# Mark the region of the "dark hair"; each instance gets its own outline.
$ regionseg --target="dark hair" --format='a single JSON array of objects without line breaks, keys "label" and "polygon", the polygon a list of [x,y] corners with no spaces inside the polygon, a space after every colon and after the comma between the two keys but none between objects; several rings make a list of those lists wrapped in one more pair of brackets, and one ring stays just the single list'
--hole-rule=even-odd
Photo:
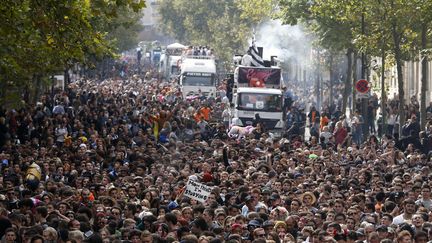
[{"label": "dark hair", "polygon": [[137,211],[137,205],[135,204],[130,203],[126,205],[126,209],[130,210],[131,212],[132,210],[132,214],[135,215]]},{"label": "dark hair", "polygon": [[164,215],[166,222],[170,222],[175,225],[177,224],[177,218],[175,214],[171,213],[168,213]]},{"label": "dark hair", "polygon": [[36,208],[36,212],[40,214],[43,218],[46,218],[48,215],[48,211],[46,206],[39,206]]},{"label": "dark hair", "polygon": [[189,233],[190,231],[191,230],[187,227],[185,226],[181,226],[183,227],[178,228],[176,234],[177,232],[177,234],[178,239],[182,239],[181,238],[184,233]]},{"label": "dark hair", "polygon": [[30,243],[33,243],[37,241],[38,240],[42,240],[42,242],[44,242],[44,238],[40,235],[36,235],[32,237],[30,241]]},{"label": "dark hair", "polygon": [[202,230],[203,231],[209,230],[208,229],[208,225],[206,221],[201,217],[200,217],[196,219],[191,223],[194,225],[198,228]]}]

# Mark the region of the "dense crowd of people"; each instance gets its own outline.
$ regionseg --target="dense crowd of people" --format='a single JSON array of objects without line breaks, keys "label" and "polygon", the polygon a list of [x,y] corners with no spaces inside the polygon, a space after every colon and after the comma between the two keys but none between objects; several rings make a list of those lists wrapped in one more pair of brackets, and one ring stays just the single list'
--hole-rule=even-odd
[{"label": "dense crowd of people", "polygon": [[[1,110],[0,117],[1,174],[0,179],[0,237],[2,242],[144,242],[218,243],[269,242],[372,242],[426,242],[432,240],[432,215],[430,149],[426,142],[431,130],[421,128],[412,116],[410,122],[415,123],[408,131],[409,136],[400,138],[387,134],[380,137],[372,135],[364,142],[356,138],[356,113],[349,119],[337,108],[324,123],[322,114],[314,107],[306,114],[301,95],[288,94],[286,99],[293,103],[287,107],[288,126],[284,137],[276,138],[262,127],[259,122],[241,136],[229,129],[232,113],[230,104],[220,97],[183,100],[177,90],[169,83],[161,83],[150,78],[142,80],[136,76],[125,80],[81,81],[71,84],[66,91],[46,95],[34,106],[29,105],[19,110]],[[183,195],[189,179],[211,187],[212,191],[204,203]],[[310,127],[310,139],[305,141],[301,136],[307,123]],[[295,124],[301,124],[294,134],[292,129]]]}]

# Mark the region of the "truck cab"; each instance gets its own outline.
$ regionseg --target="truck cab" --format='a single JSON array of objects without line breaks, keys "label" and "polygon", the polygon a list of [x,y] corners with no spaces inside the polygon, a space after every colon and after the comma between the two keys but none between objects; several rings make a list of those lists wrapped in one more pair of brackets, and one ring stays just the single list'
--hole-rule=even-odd
[{"label": "truck cab", "polygon": [[215,97],[216,93],[216,80],[217,76],[216,69],[216,64],[214,58],[209,56],[184,56],[181,61],[180,78],[179,83],[182,94],[184,98],[196,96],[204,96],[208,97],[212,96]]},{"label": "truck cab", "polygon": [[276,136],[280,136],[284,127],[283,110],[283,92],[281,89],[281,69],[278,67],[262,67],[238,66],[235,71],[234,76],[234,80],[233,101],[235,110],[234,111],[234,117],[240,126],[252,125],[254,119],[256,114],[259,114],[262,122],[267,130],[274,133]]},{"label": "truck cab", "polygon": [[179,75],[180,71],[180,61],[182,57],[183,51],[187,47],[183,45],[178,43],[174,43],[172,44],[167,46],[165,50],[162,53],[160,59],[159,66],[159,70],[162,74],[164,78],[170,80],[175,77]]}]

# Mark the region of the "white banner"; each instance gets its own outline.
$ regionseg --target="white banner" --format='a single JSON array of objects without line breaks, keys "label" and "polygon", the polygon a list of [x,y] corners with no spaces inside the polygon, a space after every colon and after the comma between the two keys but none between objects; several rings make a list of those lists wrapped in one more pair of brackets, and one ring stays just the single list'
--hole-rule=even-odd
[{"label": "white banner", "polygon": [[189,179],[187,183],[186,188],[184,194],[184,196],[191,198],[203,203],[205,202],[212,191],[213,188]]}]

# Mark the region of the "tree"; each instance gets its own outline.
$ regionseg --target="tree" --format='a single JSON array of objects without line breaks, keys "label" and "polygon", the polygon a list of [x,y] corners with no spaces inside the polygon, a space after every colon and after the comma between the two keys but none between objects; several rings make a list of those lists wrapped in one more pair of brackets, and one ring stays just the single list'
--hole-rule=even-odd
[{"label": "tree", "polygon": [[242,54],[246,48],[247,42],[252,34],[252,28],[269,15],[261,16],[258,14],[249,15],[248,6],[244,0],[230,0],[226,1],[210,0],[205,1],[197,0],[161,0],[159,10],[162,18],[161,25],[161,30],[182,42],[193,45],[209,46],[213,49],[219,58],[228,63],[230,63],[233,55],[237,53]]},{"label": "tree", "polygon": [[[382,0],[378,1],[368,0],[363,2],[368,8],[365,12],[371,31],[367,37],[375,41],[369,42],[365,42],[362,44],[365,48],[376,49],[380,50],[381,55],[385,55],[386,49],[393,56],[396,64],[398,82],[399,112],[399,118],[400,130],[405,121],[406,117],[405,100],[403,73],[402,67],[405,60],[412,59],[413,44],[417,37],[413,27],[417,14],[417,9],[421,6],[419,2],[408,0]],[[384,40],[389,40],[385,45]],[[383,43],[377,45],[376,43]]]},{"label": "tree", "polygon": [[127,9],[137,12],[145,6],[145,0],[109,0],[105,1],[101,0],[90,1],[86,0],[47,0],[43,1],[29,0],[18,1],[6,0],[0,5],[2,22],[0,24],[0,70],[3,74],[0,78],[0,103],[9,106],[17,106],[21,104],[21,95],[23,90],[33,95],[33,102],[37,97],[42,85],[50,82],[49,76],[66,70],[76,63],[85,64],[95,60],[100,57],[114,54],[116,50],[113,40],[108,38],[106,31],[112,28],[118,17],[118,9]]},{"label": "tree", "polygon": [[280,12],[278,16],[287,24],[295,25],[302,22],[316,37],[316,41],[315,45],[319,47],[327,50],[331,53],[345,52],[347,57],[347,71],[345,83],[345,88],[343,98],[343,111],[345,111],[347,104],[347,99],[351,88],[352,66],[352,60],[355,49],[354,42],[354,31],[360,27],[359,22],[352,18],[344,17],[341,13],[349,12],[356,5],[351,1],[336,1],[318,0],[314,1],[302,0],[280,0]]},{"label": "tree", "polygon": [[432,10],[432,1],[416,1],[417,5],[417,18],[415,24],[417,28],[417,32],[420,32],[420,55],[419,57],[421,61],[421,82],[420,105],[420,119],[421,127],[425,128],[427,115],[426,108],[426,92],[428,88],[427,82],[428,68],[428,56],[430,55],[428,47],[428,33],[431,29],[432,17],[430,14]]}]

